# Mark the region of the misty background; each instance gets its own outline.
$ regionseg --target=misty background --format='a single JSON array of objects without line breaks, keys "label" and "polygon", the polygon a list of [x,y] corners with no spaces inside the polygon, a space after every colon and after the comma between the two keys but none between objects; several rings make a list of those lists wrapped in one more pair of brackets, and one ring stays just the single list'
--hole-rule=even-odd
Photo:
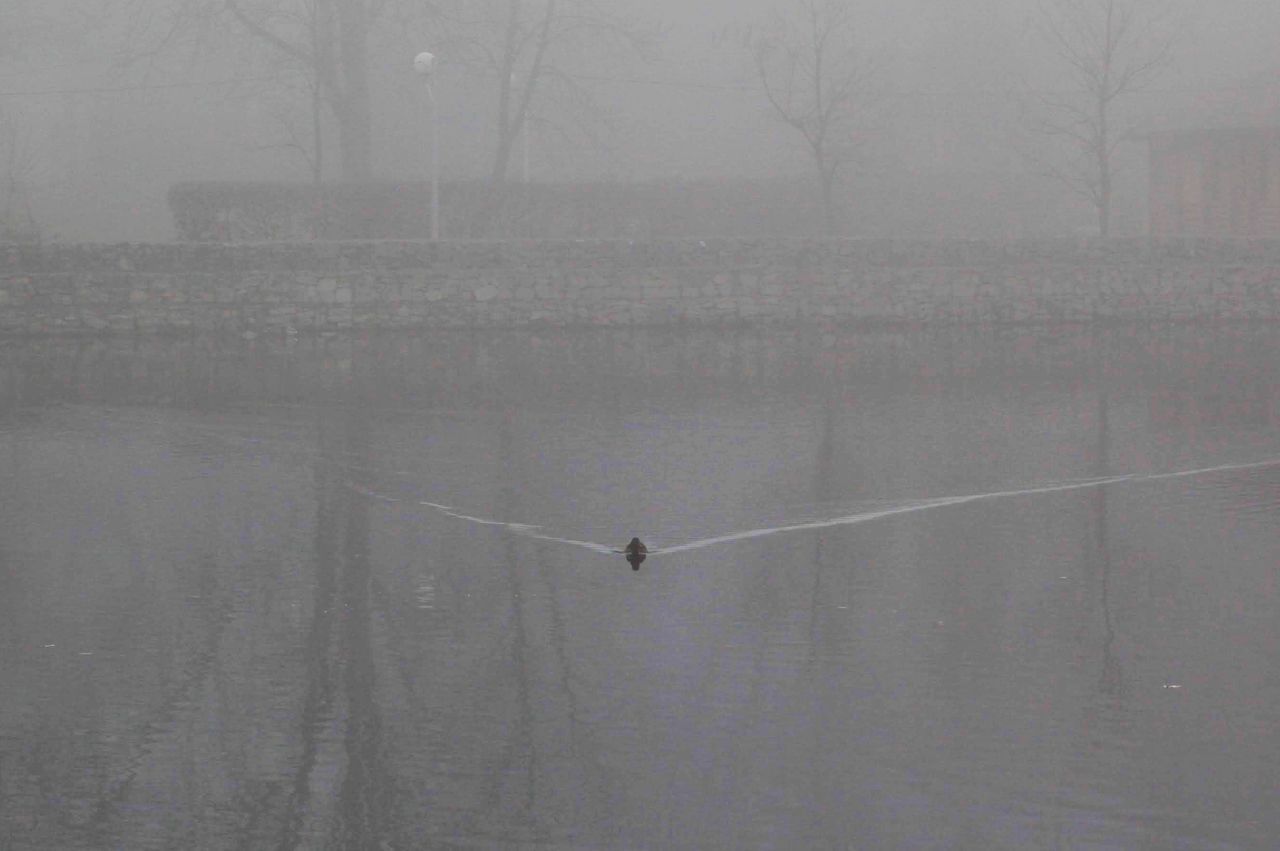
[{"label": "misty background", "polygon": [[[320,108],[321,158],[316,158],[315,74],[235,18],[222,0],[7,0],[1,5],[0,206],[7,232],[48,241],[151,241],[176,237],[165,195],[173,184],[190,181],[338,181],[345,178],[333,110]],[[1083,236],[1096,232],[1089,204],[1051,174],[1054,143],[1037,122],[1045,98],[1075,89],[1070,70],[1046,38],[1041,4],[1027,0],[865,0],[854,4],[859,53],[872,69],[869,105],[855,116],[858,145],[838,185],[839,233],[854,236],[966,237]],[[767,29],[772,11],[796,5],[768,0],[653,0],[644,3],[603,0],[588,5],[619,32],[585,31],[559,44],[554,70],[562,86],[544,84],[530,101],[528,130],[512,141],[506,179],[538,183],[775,180],[800,186],[812,181],[812,162],[800,138],[771,112],[752,62],[751,41]],[[371,135],[369,179],[419,182],[429,177],[430,122],[422,80],[413,74],[412,59],[422,49],[436,53],[442,175],[448,181],[493,180],[501,87],[482,57],[504,38],[500,26],[485,24],[483,2],[374,1],[368,20],[367,62]],[[1125,123],[1136,131],[1119,156],[1113,234],[1142,235],[1146,226],[1144,129],[1178,124],[1212,101],[1272,84],[1280,8],[1267,0],[1205,0],[1179,4],[1161,24],[1171,50],[1157,77],[1121,100]],[[295,34],[309,0],[243,0],[237,8],[276,33]]]}]

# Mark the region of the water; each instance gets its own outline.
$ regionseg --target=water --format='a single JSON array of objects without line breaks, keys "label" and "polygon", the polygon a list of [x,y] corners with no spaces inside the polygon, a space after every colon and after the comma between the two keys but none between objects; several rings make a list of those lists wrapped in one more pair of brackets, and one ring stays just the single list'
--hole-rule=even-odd
[{"label": "water", "polygon": [[[885,849],[1258,849],[1275,847],[1279,782],[1280,330],[1189,327],[1153,330],[872,333],[796,331],[441,335],[232,345],[190,341],[9,343],[0,352],[0,849],[828,848]],[[615,553],[635,534],[653,553],[637,574]]]}]

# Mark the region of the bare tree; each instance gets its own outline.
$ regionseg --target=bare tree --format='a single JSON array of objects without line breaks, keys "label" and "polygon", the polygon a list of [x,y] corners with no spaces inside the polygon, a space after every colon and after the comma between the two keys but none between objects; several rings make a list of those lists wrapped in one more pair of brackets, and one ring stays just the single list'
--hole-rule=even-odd
[{"label": "bare tree", "polygon": [[[310,144],[305,143],[286,107],[276,113],[276,119],[288,140],[277,146],[296,151],[306,160],[315,183],[323,182],[326,165],[326,109],[335,117],[339,131],[343,178],[351,180],[367,178],[372,166],[372,149],[367,140],[371,134],[367,83],[363,83],[364,115],[353,114],[346,105],[348,100],[341,74],[337,71],[336,16],[332,0],[301,0],[294,10],[294,19],[288,27],[293,37],[287,38],[264,20],[254,20],[235,0],[226,0],[227,7],[240,25],[256,36],[261,44],[269,48],[276,67],[299,74],[309,117]],[[356,129],[350,125],[363,121],[364,129]]]},{"label": "bare tree", "polygon": [[96,6],[88,5],[88,23],[101,28],[106,21],[121,38],[123,65],[163,55],[183,43],[209,45],[224,37],[246,34],[274,60],[274,66],[303,73],[312,102],[312,162],[323,162],[323,111],[329,111],[337,131],[341,176],[347,180],[365,180],[372,174],[372,116],[368,55],[371,29],[391,0],[100,0]]},{"label": "bare tree", "polygon": [[658,26],[618,13],[602,0],[453,0],[442,5],[442,19],[451,30],[445,41],[456,60],[492,81],[496,123],[490,175],[495,186],[506,182],[516,144],[535,113],[541,122],[566,134],[584,135],[597,141],[602,112],[582,78],[594,60],[611,58],[615,61],[624,54],[643,59],[651,56],[662,34]]},{"label": "bare tree", "polygon": [[[33,136],[33,122],[27,111],[6,103],[0,109],[0,240],[9,241],[41,240],[42,229],[35,215],[33,183],[37,177],[40,144]],[[45,41],[52,22],[41,5],[27,0],[11,0],[0,8],[0,58],[9,60],[23,57],[38,50],[34,45]]]},{"label": "bare tree", "polygon": [[1173,4],[1167,0],[1041,0],[1040,15],[1045,38],[1067,70],[1073,92],[1040,96],[1039,131],[1063,141],[1072,154],[1064,164],[1049,164],[1050,173],[1095,207],[1099,237],[1111,236],[1117,150],[1133,138],[1132,128],[1121,126],[1117,110],[1119,100],[1148,86],[1168,64],[1172,49]]},{"label": "bare tree", "polygon": [[0,166],[3,170],[0,176],[0,240],[40,240],[41,229],[33,208],[31,182],[36,169],[35,149],[26,122],[19,119],[10,111],[0,112]]},{"label": "bare tree", "polygon": [[314,157],[323,157],[321,103],[328,107],[337,127],[341,174],[344,180],[367,180],[372,174],[372,113],[368,71],[369,28],[385,6],[385,0],[220,0],[223,10],[244,30],[306,73],[313,95]]},{"label": "bare tree", "polygon": [[834,192],[842,168],[849,164],[856,152],[856,133],[860,119],[878,99],[871,88],[873,77],[871,64],[860,49],[858,20],[851,0],[792,0],[786,11],[778,10],[770,24],[750,41],[758,81],[775,117],[801,135],[816,169],[822,204],[824,233],[829,237],[835,233]]},{"label": "bare tree", "polygon": [[279,100],[271,100],[270,115],[279,132],[279,138],[272,142],[255,146],[253,150],[291,152],[304,162],[313,184],[319,185],[324,182],[326,169],[327,135],[325,116],[326,110],[318,81],[312,77],[302,77],[299,87],[290,87]]}]

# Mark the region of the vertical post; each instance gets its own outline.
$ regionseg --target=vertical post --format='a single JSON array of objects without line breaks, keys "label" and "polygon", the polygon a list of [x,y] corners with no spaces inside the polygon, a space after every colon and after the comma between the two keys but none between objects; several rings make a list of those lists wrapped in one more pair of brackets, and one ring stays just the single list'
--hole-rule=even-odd
[{"label": "vertical post", "polygon": [[438,241],[440,237],[440,209],[439,186],[440,165],[439,160],[439,126],[437,105],[431,78],[437,59],[431,52],[422,52],[414,58],[414,69],[424,80],[429,105],[432,145],[431,160],[431,240]]},{"label": "vertical post", "polygon": [[432,137],[432,187],[431,210],[431,233],[433,241],[438,241],[440,237],[440,208],[439,185],[440,164],[439,159],[439,128],[437,104],[432,85],[428,80],[427,89],[431,107]]},{"label": "vertical post", "polygon": [[529,180],[530,152],[530,123],[527,115],[523,127],[523,183],[528,184]]},{"label": "vertical post", "polygon": [[524,215],[523,213],[524,226],[524,235],[528,238],[533,238],[533,228],[534,214],[532,209],[530,180],[530,118],[526,115],[523,127],[523,165],[522,180]]}]

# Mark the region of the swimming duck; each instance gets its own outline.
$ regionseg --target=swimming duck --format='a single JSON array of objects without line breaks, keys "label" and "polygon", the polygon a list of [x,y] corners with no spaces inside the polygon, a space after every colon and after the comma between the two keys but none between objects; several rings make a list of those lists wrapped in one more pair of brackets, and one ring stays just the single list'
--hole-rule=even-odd
[{"label": "swimming duck", "polygon": [[633,570],[638,571],[641,563],[645,561],[648,551],[646,546],[640,541],[638,537],[633,537],[625,549],[626,559],[631,565]]}]

